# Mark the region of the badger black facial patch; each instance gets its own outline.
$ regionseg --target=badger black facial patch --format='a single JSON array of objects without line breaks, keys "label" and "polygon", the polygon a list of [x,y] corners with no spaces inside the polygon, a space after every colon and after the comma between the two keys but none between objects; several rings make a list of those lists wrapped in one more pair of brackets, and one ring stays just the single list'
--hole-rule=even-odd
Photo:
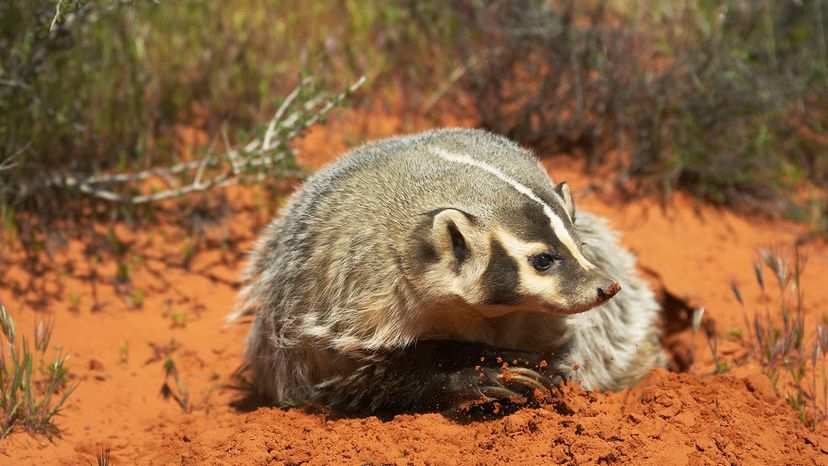
[{"label": "badger black facial patch", "polygon": [[[510,229],[520,240],[530,243],[540,243],[548,246],[550,252],[559,257],[573,258],[572,254],[560,240],[549,222],[549,217],[543,212],[543,207],[535,203],[527,203],[519,210],[514,213],[514,218],[509,221]],[[563,214],[558,212],[555,210],[555,214]],[[577,238],[573,232],[573,237]]]},{"label": "badger black facial patch", "polygon": [[[422,218],[415,227],[411,235],[411,245],[408,252],[416,258],[413,262],[417,271],[423,272],[427,266],[440,260],[440,254],[433,243],[432,232],[435,217],[442,212],[449,209],[462,213],[471,225],[477,225],[477,220],[475,216],[454,208],[438,208],[424,213]],[[448,222],[448,233],[451,239],[452,253],[455,259],[453,267],[455,273],[459,273],[460,269],[470,255],[465,239],[458,226],[453,222]]]},{"label": "badger black facial patch", "polygon": [[512,225],[511,229],[517,237],[526,242],[533,242],[549,244],[553,241],[558,242],[556,235],[550,224],[549,218],[544,212],[541,205],[534,203],[526,203],[519,211],[515,213],[518,218],[513,219],[510,225]]},{"label": "badger black facial patch", "polygon": [[518,291],[519,283],[519,272],[518,265],[515,261],[506,251],[502,244],[494,238],[491,243],[490,260],[488,266],[483,275],[483,283],[486,290],[486,304],[501,305],[514,304],[520,301],[520,295]]},{"label": "badger black facial patch", "polygon": [[452,243],[452,247],[455,260],[454,269],[455,267],[455,272],[459,272],[460,268],[468,257],[468,249],[465,240],[455,224],[453,222],[448,224],[448,228]]},{"label": "badger black facial patch", "polygon": [[428,265],[438,261],[439,257],[438,253],[431,240],[431,227],[434,214],[428,213],[416,226],[411,236],[411,243],[409,247],[409,254],[412,254],[415,259],[412,263],[414,264],[414,268],[418,273],[422,273]]}]

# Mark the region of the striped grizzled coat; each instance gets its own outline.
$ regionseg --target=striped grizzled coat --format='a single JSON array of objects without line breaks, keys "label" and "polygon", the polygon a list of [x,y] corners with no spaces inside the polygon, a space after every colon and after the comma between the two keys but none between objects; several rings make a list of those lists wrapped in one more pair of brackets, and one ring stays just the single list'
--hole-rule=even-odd
[{"label": "striped grizzled coat", "polygon": [[[446,129],[382,140],[357,148],[309,179],[262,234],[251,255],[237,312],[229,317],[252,316],[244,366],[257,391],[278,405],[314,404],[349,413],[392,413],[443,409],[498,400],[522,403],[531,395],[545,392],[560,374],[588,388],[618,389],[637,382],[650,369],[664,364],[655,322],[659,308],[649,287],[635,272],[635,261],[602,219],[576,210],[566,183],[554,186],[534,155],[502,137],[474,129]],[[519,362],[500,368],[500,360]]]}]

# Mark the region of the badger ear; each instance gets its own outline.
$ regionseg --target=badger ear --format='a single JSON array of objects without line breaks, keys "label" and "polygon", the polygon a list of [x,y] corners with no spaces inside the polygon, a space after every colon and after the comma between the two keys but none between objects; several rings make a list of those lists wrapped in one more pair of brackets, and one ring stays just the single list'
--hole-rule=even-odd
[{"label": "badger ear", "polygon": [[447,208],[440,211],[433,217],[432,228],[432,241],[440,257],[445,257],[449,255],[453,257],[455,268],[459,268],[470,256],[469,241],[475,231],[474,217],[457,209]]},{"label": "badger ear", "polygon": [[574,204],[569,186],[566,182],[562,182],[556,186],[555,190],[562,199],[563,200],[563,204],[566,210],[567,214],[574,223],[575,216],[575,209]]}]

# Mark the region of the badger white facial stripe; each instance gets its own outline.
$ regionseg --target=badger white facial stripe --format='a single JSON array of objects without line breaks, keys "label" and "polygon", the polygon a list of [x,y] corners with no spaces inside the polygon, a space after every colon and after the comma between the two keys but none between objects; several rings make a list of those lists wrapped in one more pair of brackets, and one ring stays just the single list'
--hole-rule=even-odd
[{"label": "badger white facial stripe", "polygon": [[550,185],[553,189],[553,196],[561,207],[565,209],[563,210],[567,212],[566,203],[562,197],[555,189],[555,184],[553,180],[546,171],[546,170],[542,163],[539,160],[537,164],[540,171],[547,174],[548,181]]},{"label": "badger white facial stripe", "polygon": [[483,170],[493,175],[527,197],[541,205],[545,214],[550,220],[551,227],[559,239],[570,252],[579,264],[585,269],[592,269],[596,267],[586,259],[578,249],[560,217],[539,197],[529,188],[508,176],[498,169],[486,163],[472,158],[462,154],[454,153],[438,147],[431,150],[441,158],[447,161],[470,166]]}]

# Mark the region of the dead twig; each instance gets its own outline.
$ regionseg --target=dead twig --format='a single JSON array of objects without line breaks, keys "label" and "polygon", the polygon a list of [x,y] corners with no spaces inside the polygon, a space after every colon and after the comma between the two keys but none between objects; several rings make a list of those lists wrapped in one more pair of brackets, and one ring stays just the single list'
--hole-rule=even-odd
[{"label": "dead twig", "polygon": [[18,150],[13,154],[8,157],[4,160],[0,162],[0,172],[13,168],[17,165],[17,158],[20,154],[24,152],[30,147],[30,143],[27,143],[26,145]]},{"label": "dead twig", "polygon": [[[307,129],[320,121],[365,83],[366,79],[364,75],[339,94],[329,97],[321,93],[305,102],[285,117],[303,91],[311,85],[310,79],[303,80],[286,98],[267,124],[263,135],[250,141],[240,149],[231,149],[226,133],[222,134],[226,152],[220,158],[211,149],[200,159],[184,162],[166,167],[153,168],[136,172],[84,176],[60,175],[52,177],[46,184],[50,186],[73,189],[90,196],[107,201],[130,204],[145,204],[183,196],[192,193],[239,184],[257,182],[274,175],[295,175],[299,173],[278,167],[279,163],[294,155],[294,150],[288,146],[289,142],[304,133]],[[169,188],[151,193],[125,194],[123,187],[128,184],[158,178],[163,179]],[[180,185],[174,181],[176,176],[189,179],[186,184]]]},{"label": "dead twig", "polygon": [[467,58],[462,64],[455,68],[446,80],[441,83],[438,87],[429,97],[425,102],[423,106],[423,113],[428,113],[436,104],[468,71],[476,66],[479,61],[488,59],[489,56],[500,52],[500,47],[495,49],[478,53],[474,53]]}]

